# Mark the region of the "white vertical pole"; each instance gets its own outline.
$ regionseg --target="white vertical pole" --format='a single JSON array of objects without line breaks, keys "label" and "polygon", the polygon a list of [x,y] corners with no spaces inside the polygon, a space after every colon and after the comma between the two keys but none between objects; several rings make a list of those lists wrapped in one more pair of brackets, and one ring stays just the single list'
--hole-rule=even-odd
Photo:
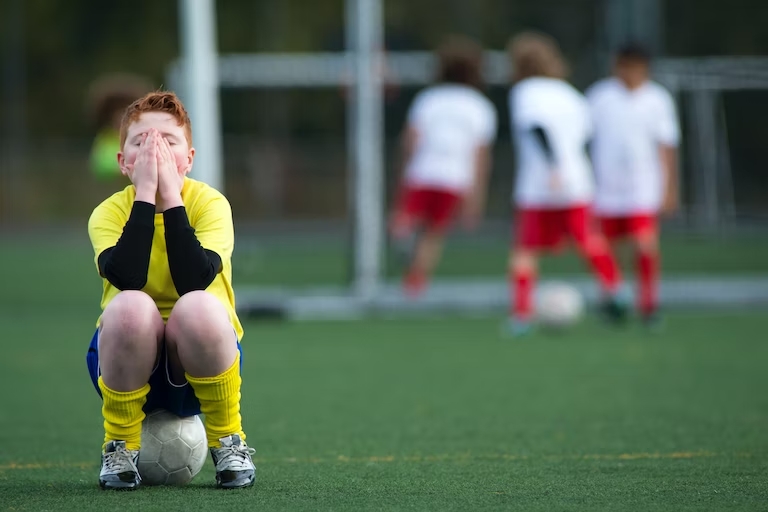
[{"label": "white vertical pole", "polygon": [[357,269],[358,237],[359,226],[356,212],[358,203],[357,194],[357,148],[358,130],[357,126],[358,114],[356,89],[357,79],[355,74],[356,66],[357,31],[357,16],[358,0],[346,0],[344,25],[345,29],[345,63],[342,88],[345,87],[346,97],[345,105],[346,129],[346,182],[348,226],[347,258],[346,267],[349,283],[352,287],[356,286],[358,273]]},{"label": "white vertical pole", "polygon": [[353,149],[355,185],[355,199],[354,203],[355,229],[354,259],[355,263],[354,291],[362,300],[370,300],[377,293],[380,282],[381,264],[383,244],[383,173],[384,169],[383,132],[383,68],[382,64],[383,34],[383,17],[382,0],[346,0],[357,5],[347,7],[348,22],[353,25],[347,33],[352,44],[354,69],[353,78],[354,128],[356,132]]},{"label": "white vertical pole", "polygon": [[194,144],[197,152],[191,176],[223,192],[223,180],[220,117],[215,0],[179,0],[180,17],[181,47],[184,84],[181,92],[192,121]]}]

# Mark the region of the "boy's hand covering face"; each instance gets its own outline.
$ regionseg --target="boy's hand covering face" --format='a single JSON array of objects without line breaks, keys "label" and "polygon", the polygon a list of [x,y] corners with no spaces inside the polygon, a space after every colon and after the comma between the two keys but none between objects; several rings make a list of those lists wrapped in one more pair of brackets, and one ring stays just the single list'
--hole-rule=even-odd
[{"label": "boy's hand covering face", "polygon": [[164,137],[159,137],[157,155],[158,177],[158,190],[161,196],[167,197],[179,195],[183,186],[185,172],[181,171],[177,166],[176,159],[171,149],[168,141]]},{"label": "boy's hand covering face", "polygon": [[144,135],[135,161],[133,165],[128,167],[129,173],[128,175],[137,190],[150,191],[156,191],[158,186],[158,171],[157,158],[158,134],[156,130],[151,130]]}]

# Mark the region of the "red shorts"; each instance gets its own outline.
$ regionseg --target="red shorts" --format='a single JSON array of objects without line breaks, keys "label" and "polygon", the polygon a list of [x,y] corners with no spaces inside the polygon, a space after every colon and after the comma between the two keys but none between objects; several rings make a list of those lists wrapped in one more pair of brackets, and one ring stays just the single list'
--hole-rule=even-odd
[{"label": "red shorts", "polygon": [[643,234],[650,233],[655,233],[658,229],[656,215],[644,213],[642,214],[634,214],[622,216],[600,216],[600,222],[601,230],[606,237],[613,240],[628,237],[636,237]]},{"label": "red shorts", "polygon": [[463,197],[457,192],[445,190],[428,188],[406,187],[402,192],[399,200],[398,213],[406,224],[416,224],[421,223],[431,230],[443,230],[449,226]]},{"label": "red shorts", "polygon": [[570,207],[560,208],[521,208],[517,209],[516,230],[516,246],[526,249],[558,249],[563,245],[567,238],[574,240],[578,246],[586,246],[589,235],[595,231],[590,208],[585,205],[575,205]]}]

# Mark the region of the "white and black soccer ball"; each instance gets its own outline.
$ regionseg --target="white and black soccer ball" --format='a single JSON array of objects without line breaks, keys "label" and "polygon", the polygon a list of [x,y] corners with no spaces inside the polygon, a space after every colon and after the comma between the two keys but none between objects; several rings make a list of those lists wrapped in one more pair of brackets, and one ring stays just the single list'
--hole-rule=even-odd
[{"label": "white and black soccer ball", "polygon": [[202,469],[208,452],[205,428],[199,416],[181,417],[160,408],[148,414],[143,423],[141,445],[138,467],[143,485],[171,485],[180,486],[188,484]]},{"label": "white and black soccer ball", "polygon": [[585,308],[585,301],[578,289],[566,283],[554,282],[544,284],[538,289],[536,294],[535,309],[537,322],[543,327],[556,330],[560,330],[574,325],[582,318]]}]

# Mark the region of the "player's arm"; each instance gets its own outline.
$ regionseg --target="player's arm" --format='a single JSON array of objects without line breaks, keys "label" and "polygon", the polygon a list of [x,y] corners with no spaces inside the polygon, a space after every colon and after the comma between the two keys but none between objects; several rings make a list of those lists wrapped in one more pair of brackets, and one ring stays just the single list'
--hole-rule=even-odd
[{"label": "player's arm", "polygon": [[416,150],[419,137],[419,131],[416,127],[424,126],[423,120],[425,115],[425,98],[423,94],[419,94],[410,105],[405,123],[400,139],[399,161],[397,162],[398,178],[401,183],[405,176],[408,164],[411,160]]},{"label": "player's arm", "polygon": [[680,130],[674,101],[671,95],[665,92],[660,103],[660,111],[658,116],[657,135],[660,161],[664,175],[664,182],[665,186],[662,212],[668,214],[674,213],[678,209],[679,195],[678,150],[680,135]]},{"label": "player's arm", "polygon": [[542,151],[548,164],[550,169],[556,169],[556,160],[554,151],[552,145],[545,129],[540,125],[536,125],[530,130]]},{"label": "player's arm", "polygon": [[678,151],[677,147],[672,145],[660,144],[659,149],[662,166],[664,174],[665,191],[664,200],[662,207],[664,213],[672,213],[677,210],[679,199]]},{"label": "player's arm", "polygon": [[157,187],[157,170],[153,137],[143,136],[135,163],[128,168],[135,190],[135,198],[127,219],[124,211],[108,201],[97,207],[89,220],[89,233],[96,256],[96,260],[100,275],[120,290],[140,290],[146,285],[154,233],[155,202]]},{"label": "player's arm", "polygon": [[[404,179],[405,180],[407,166],[415,151],[418,137],[418,131],[409,123],[405,128],[401,136],[400,144],[399,161],[396,163],[398,187],[405,187]],[[400,223],[400,217],[401,213],[396,209],[390,214],[389,223],[389,227],[393,232],[397,230]]]},{"label": "player's arm", "polygon": [[488,182],[490,176],[492,161],[492,144],[485,144],[476,148],[474,158],[474,166],[473,183],[468,195],[465,200],[464,207],[464,221],[467,228],[474,228],[482,215],[486,203]]},{"label": "player's arm", "polygon": [[497,116],[494,106],[488,101],[487,106],[481,119],[478,132],[479,136],[478,143],[474,155],[473,183],[464,207],[465,222],[470,229],[477,224],[485,208],[488,184],[492,166],[492,148],[496,137],[497,125]]},{"label": "player's arm", "polygon": [[[222,256],[213,248],[204,247],[195,230],[191,225],[186,210],[185,206],[178,206],[163,211],[167,253],[170,272],[175,287],[179,296],[195,290],[205,290],[213,281],[222,268]],[[207,225],[213,224],[215,230],[216,219],[204,219]],[[219,222],[226,222],[223,218]]]},{"label": "player's arm", "polygon": [[97,256],[97,266],[100,275],[120,290],[140,290],[146,285],[149,266],[154,228],[155,204],[137,199],[134,203],[127,221],[124,215],[107,205],[100,205],[94,212],[89,221],[89,234]]}]

